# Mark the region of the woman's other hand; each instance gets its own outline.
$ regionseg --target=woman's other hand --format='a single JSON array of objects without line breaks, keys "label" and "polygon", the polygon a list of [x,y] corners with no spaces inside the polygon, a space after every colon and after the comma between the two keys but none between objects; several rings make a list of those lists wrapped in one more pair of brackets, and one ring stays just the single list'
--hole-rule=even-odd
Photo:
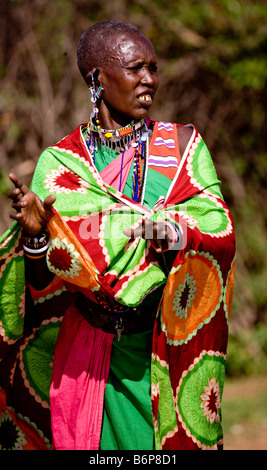
[{"label": "woman's other hand", "polygon": [[51,195],[46,197],[43,203],[36,194],[30,190],[27,186],[23,184],[15,174],[12,173],[8,176],[14,185],[14,189],[9,191],[8,196],[12,201],[11,207],[16,210],[10,213],[10,218],[16,220],[22,227],[29,236],[36,236],[47,224],[51,216],[52,206],[57,198]]},{"label": "woman's other hand", "polygon": [[131,239],[139,237],[151,240],[153,247],[157,253],[161,253],[170,249],[177,240],[173,239],[175,233],[171,229],[169,223],[160,222],[154,222],[148,219],[142,219],[142,222],[136,224],[130,228],[122,230],[124,234]]}]

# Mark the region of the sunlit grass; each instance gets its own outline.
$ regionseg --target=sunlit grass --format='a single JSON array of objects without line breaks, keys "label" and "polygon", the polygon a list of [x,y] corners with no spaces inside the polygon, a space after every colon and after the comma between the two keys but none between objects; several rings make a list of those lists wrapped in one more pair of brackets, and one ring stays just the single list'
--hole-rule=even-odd
[{"label": "sunlit grass", "polygon": [[247,377],[236,379],[227,379],[225,385],[225,389],[223,401],[223,421],[225,448],[237,449],[258,449],[267,450],[267,376],[260,377]]}]

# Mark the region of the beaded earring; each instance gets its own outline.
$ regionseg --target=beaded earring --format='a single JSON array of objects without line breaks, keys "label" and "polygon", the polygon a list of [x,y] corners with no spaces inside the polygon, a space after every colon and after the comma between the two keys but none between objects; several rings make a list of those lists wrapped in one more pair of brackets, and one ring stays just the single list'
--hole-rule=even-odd
[{"label": "beaded earring", "polygon": [[91,95],[91,100],[93,104],[93,113],[92,111],[91,116],[92,120],[94,117],[96,124],[97,128],[100,129],[100,122],[98,116],[99,110],[97,107],[97,101],[101,96],[104,90],[101,86],[99,87],[97,91],[96,90],[94,79],[93,72],[91,72],[91,76],[92,86],[90,87],[89,88]]}]

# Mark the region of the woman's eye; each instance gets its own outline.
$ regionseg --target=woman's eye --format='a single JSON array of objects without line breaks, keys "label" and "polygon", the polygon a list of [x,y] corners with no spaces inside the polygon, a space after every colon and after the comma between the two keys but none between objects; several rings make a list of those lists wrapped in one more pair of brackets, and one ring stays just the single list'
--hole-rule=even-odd
[{"label": "woman's eye", "polygon": [[138,64],[134,66],[129,68],[131,70],[136,70],[137,71],[142,69],[143,65],[144,64]]},{"label": "woman's eye", "polygon": [[138,71],[142,70],[143,67],[148,68],[150,72],[157,72],[157,65],[155,64],[149,65],[148,67],[144,66],[145,65],[141,63],[139,64],[138,64],[134,66],[128,68],[129,70]]},{"label": "woman's eye", "polygon": [[150,66],[149,69],[151,72],[157,72],[158,70],[158,68],[156,64],[154,64]]}]

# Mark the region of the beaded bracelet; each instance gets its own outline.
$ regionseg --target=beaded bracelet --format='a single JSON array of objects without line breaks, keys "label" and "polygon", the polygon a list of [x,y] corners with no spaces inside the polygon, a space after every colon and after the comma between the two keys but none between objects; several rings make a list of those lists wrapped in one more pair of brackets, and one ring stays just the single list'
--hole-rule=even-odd
[{"label": "beaded bracelet", "polygon": [[38,259],[44,257],[46,254],[47,249],[48,251],[50,237],[48,232],[46,231],[41,232],[41,233],[34,237],[30,237],[26,235],[23,235],[23,246],[25,254],[28,258]]}]

